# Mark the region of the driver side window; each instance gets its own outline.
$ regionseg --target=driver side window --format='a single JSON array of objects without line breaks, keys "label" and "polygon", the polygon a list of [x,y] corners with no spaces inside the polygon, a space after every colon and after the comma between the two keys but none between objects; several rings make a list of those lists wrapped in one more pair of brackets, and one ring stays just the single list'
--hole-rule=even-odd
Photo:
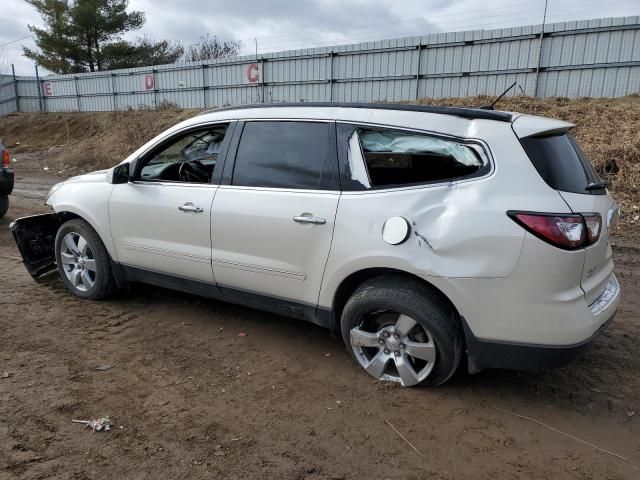
[{"label": "driver side window", "polygon": [[217,164],[219,152],[227,131],[227,125],[216,125],[208,128],[193,131],[173,138],[148,154],[143,160],[140,171],[139,180],[148,181],[203,183],[209,183]]}]

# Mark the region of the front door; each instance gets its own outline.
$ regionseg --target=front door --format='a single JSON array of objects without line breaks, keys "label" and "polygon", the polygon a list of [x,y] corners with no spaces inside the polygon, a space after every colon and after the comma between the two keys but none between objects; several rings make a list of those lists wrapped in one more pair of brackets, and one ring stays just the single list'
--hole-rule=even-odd
[{"label": "front door", "polygon": [[164,141],[140,159],[131,182],[115,186],[110,198],[109,207],[111,230],[119,262],[125,265],[147,270],[210,283],[214,282],[211,266],[211,209],[218,186],[212,182],[218,165],[218,153],[222,156],[228,142],[224,142],[228,124],[211,126],[178,134]]},{"label": "front door", "polygon": [[220,287],[240,291],[248,291],[315,307],[332,239],[333,228],[339,197],[333,128],[332,122],[270,121],[252,121],[244,125],[237,151],[230,185],[220,185],[214,201],[212,221],[213,257],[213,271]]}]

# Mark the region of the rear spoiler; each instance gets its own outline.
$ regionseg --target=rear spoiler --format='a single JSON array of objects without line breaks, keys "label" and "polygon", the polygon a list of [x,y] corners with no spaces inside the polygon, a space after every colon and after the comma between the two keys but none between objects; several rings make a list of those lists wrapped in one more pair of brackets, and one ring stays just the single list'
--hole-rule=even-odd
[{"label": "rear spoiler", "polygon": [[529,115],[519,115],[512,123],[512,128],[518,138],[524,138],[528,137],[549,135],[565,133],[571,130],[575,125],[564,121],[537,116]]}]

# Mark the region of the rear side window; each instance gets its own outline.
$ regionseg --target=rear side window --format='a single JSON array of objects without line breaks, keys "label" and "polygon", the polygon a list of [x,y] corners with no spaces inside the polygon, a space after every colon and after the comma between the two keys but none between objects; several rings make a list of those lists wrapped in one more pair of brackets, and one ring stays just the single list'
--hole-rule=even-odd
[{"label": "rear side window", "polygon": [[601,181],[591,164],[573,138],[568,134],[523,138],[520,141],[525,151],[538,172],[548,185],[556,190],[573,193],[586,194],[590,193],[597,194],[605,194],[605,189],[589,190],[585,189],[589,184]]},{"label": "rear side window", "polygon": [[336,176],[330,126],[330,123],[314,122],[261,121],[245,123],[235,161],[232,184],[242,186],[325,190],[334,188]]},{"label": "rear side window", "polygon": [[491,168],[479,145],[463,143],[424,134],[379,128],[362,128],[354,127],[347,135],[343,125],[341,129],[340,141],[346,142],[346,165],[343,165],[343,188],[348,190],[390,188],[399,186],[443,182],[464,179],[481,174]]}]

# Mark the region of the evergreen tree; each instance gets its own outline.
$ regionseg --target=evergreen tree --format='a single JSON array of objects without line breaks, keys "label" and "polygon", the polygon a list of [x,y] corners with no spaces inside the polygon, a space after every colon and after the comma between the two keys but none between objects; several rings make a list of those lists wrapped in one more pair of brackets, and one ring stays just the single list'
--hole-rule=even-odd
[{"label": "evergreen tree", "polygon": [[37,49],[24,48],[24,55],[49,71],[63,74],[174,63],[180,59],[193,61],[237,56],[241,46],[239,42],[229,41],[219,41],[215,36],[211,38],[207,35],[185,50],[181,43],[164,40],[154,41],[146,37],[140,37],[134,42],[123,40],[121,34],[139,29],[145,22],[144,12],[137,11],[127,12],[128,0],[25,0],[39,12],[45,24],[44,28],[29,26],[30,31],[35,34]]},{"label": "evergreen tree", "polygon": [[24,48],[24,55],[48,70],[57,73],[93,72],[115,68],[133,67],[157,63],[174,63],[185,51],[181,45],[166,41],[154,42],[146,38],[139,39],[135,42],[128,42],[122,39],[121,34],[138,29],[145,23],[144,13],[139,11],[127,12],[128,0],[25,0],[40,12],[45,24],[44,28],[29,26],[30,31],[35,34],[38,50]]},{"label": "evergreen tree", "polygon": [[37,46],[41,51],[35,51],[25,47],[24,52],[25,56],[35,61],[40,65],[53,72],[60,73],[70,73],[84,70],[78,63],[78,53],[70,29],[69,5],[67,0],[26,0],[38,10],[47,26],[44,28],[29,26],[30,31],[35,34]]}]

